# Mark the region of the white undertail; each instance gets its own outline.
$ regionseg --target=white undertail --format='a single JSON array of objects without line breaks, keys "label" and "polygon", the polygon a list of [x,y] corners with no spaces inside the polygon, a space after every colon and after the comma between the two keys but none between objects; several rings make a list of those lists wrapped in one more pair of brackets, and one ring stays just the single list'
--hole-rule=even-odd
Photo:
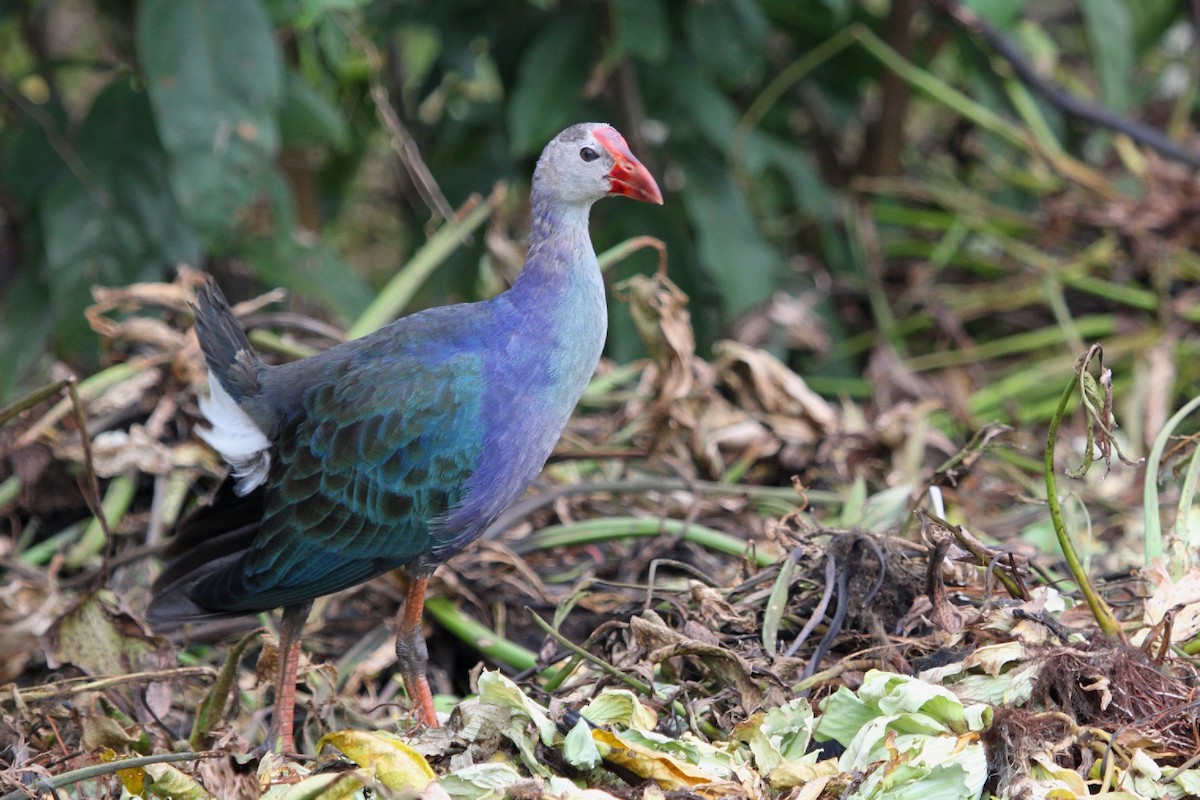
[{"label": "white undertail", "polygon": [[221,455],[232,468],[237,482],[235,488],[237,494],[243,496],[264,483],[269,473],[271,442],[246,412],[241,409],[210,369],[209,374],[209,394],[199,398],[199,409],[212,427],[197,427],[197,435]]}]

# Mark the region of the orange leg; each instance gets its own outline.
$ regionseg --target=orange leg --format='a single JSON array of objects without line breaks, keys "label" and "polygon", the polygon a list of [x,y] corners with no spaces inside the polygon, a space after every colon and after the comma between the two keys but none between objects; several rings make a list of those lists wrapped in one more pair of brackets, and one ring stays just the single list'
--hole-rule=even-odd
[{"label": "orange leg", "polygon": [[435,712],[432,693],[426,675],[426,666],[428,658],[427,646],[421,631],[421,621],[428,578],[409,578],[404,607],[399,617],[396,645],[396,652],[401,675],[419,721],[431,727],[438,727],[439,723]]},{"label": "orange leg", "polygon": [[273,747],[278,752],[290,751],[294,746],[294,717],[296,684],[298,673],[298,664],[301,647],[301,633],[312,605],[311,600],[303,603],[284,607],[280,627],[280,646],[278,675],[275,690],[275,706],[271,733],[268,738],[267,748]]}]

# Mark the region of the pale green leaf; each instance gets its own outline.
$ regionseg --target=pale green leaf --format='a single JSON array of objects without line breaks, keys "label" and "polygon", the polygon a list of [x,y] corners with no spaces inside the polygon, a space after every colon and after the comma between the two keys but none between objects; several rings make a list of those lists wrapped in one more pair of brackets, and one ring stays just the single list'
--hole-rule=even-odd
[{"label": "pale green leaf", "polygon": [[585,769],[593,769],[601,764],[601,757],[592,737],[592,729],[586,720],[581,718],[567,734],[563,744],[563,756],[569,763],[578,768]]}]

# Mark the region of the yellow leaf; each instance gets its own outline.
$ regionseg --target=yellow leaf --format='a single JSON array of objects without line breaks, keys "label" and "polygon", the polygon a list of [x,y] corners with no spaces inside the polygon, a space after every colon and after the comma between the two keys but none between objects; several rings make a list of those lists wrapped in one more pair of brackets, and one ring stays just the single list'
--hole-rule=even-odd
[{"label": "yellow leaf", "polygon": [[728,781],[719,781],[699,768],[666,754],[622,740],[614,734],[602,729],[595,729],[592,734],[602,758],[606,761],[622,767],[639,776],[652,780],[666,791],[691,791],[702,796],[715,798],[741,794],[740,787]]},{"label": "yellow leaf", "polygon": [[345,730],[325,735],[316,745],[318,754],[325,745],[331,745],[353,761],[369,775],[389,789],[407,795],[416,795],[425,789],[435,778],[435,774],[424,758],[398,737],[384,732],[373,732]]},{"label": "yellow leaf", "polygon": [[[122,784],[129,793],[135,795],[142,795],[146,776],[144,768],[136,768],[120,769],[117,773]],[[104,747],[98,750],[96,754],[103,763],[111,763],[122,758],[112,748]]]}]

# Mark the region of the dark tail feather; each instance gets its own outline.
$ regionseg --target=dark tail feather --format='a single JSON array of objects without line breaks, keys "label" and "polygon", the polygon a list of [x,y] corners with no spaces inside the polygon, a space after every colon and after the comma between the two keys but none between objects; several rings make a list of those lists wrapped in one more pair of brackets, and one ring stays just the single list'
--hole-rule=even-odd
[{"label": "dark tail feather", "polygon": [[186,622],[246,614],[216,611],[199,606],[190,598],[192,586],[238,560],[257,535],[261,522],[264,492],[261,488],[243,497],[236,494],[233,479],[226,479],[210,503],[197,509],[180,522],[166,552],[163,571],[153,585],[147,620],[156,631],[163,632]]},{"label": "dark tail feather", "polygon": [[265,366],[254,351],[245,333],[215,281],[209,276],[198,290],[195,311],[195,325],[196,333],[209,368],[236,402],[240,403],[245,399],[260,393],[259,375]]}]

